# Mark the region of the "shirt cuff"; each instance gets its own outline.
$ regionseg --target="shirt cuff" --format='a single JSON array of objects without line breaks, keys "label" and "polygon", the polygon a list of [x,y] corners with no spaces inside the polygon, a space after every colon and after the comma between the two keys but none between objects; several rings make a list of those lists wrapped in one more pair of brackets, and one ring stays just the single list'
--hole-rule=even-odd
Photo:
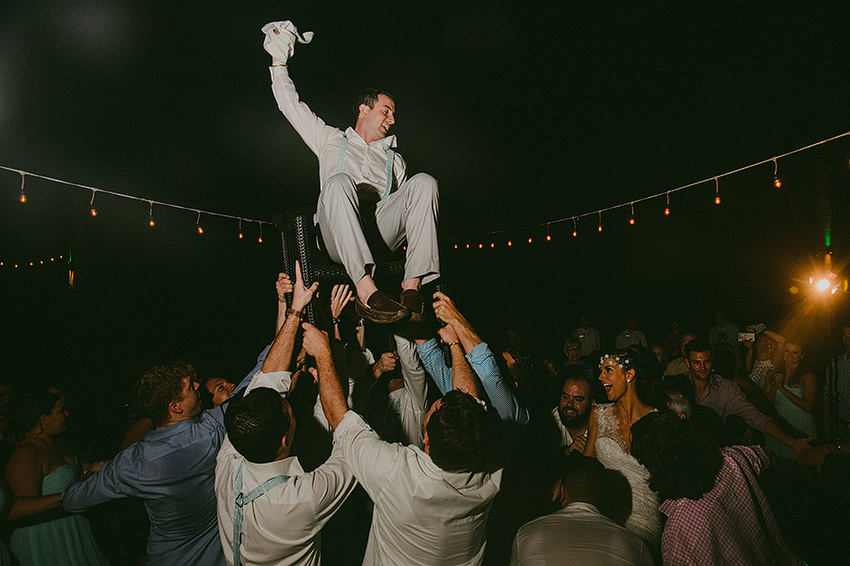
[{"label": "shirt cuff", "polygon": [[291,372],[285,371],[279,371],[266,373],[259,371],[254,374],[254,376],[246,389],[245,394],[257,388],[263,387],[272,389],[283,395],[287,393],[291,386]]},{"label": "shirt cuff", "polygon": [[488,357],[493,356],[486,342],[481,342],[472,349],[466,356],[468,360],[471,364],[474,362],[479,363]]}]

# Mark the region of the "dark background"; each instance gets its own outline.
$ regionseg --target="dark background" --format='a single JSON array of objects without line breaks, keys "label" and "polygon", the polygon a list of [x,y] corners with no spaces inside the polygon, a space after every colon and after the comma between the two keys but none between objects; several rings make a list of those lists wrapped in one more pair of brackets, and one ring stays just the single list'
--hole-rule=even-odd
[{"label": "dark background", "polygon": [[[310,45],[298,45],[289,67],[302,99],[328,123],[343,128],[350,124],[350,101],[370,85],[393,92],[398,109],[396,133],[410,172],[427,171],[440,180],[444,271],[449,293],[490,341],[508,321],[558,343],[585,311],[608,346],[633,313],[652,342],[664,339],[672,319],[705,335],[720,308],[740,327],[758,322],[799,335],[822,360],[827,340],[823,304],[813,303],[802,282],[821,264],[828,231],[837,273],[846,276],[850,136],[778,160],[782,190],[773,188],[773,163],[719,178],[722,205],[714,205],[714,180],[671,194],[671,216],[663,216],[664,197],[634,204],[636,226],[628,225],[629,206],[602,214],[603,232],[595,211],[717,176],[849,131],[847,7],[829,3],[715,3],[697,6],[558,2],[411,2],[403,3],[54,1],[5,1],[0,6],[0,165],[155,201],[267,222],[280,210],[314,204],[318,191],[317,161],[275,108],[260,29],[267,21],[289,19],[317,35]],[[96,219],[88,214],[91,191],[27,176],[28,203],[19,203],[20,175],[0,169],[0,361],[3,373],[21,380],[58,379],[100,411],[91,421],[129,400],[129,386],[145,369],[170,358],[190,358],[202,372],[241,378],[272,335],[275,311],[274,281],[281,262],[276,230],[247,222],[239,241],[236,220],[203,216],[204,235],[195,232],[196,212],[154,206],[155,228],[147,226],[149,204],[98,193]],[[833,312],[846,313],[846,299],[837,295]],[[572,238],[573,221],[551,222],[585,214]]]}]

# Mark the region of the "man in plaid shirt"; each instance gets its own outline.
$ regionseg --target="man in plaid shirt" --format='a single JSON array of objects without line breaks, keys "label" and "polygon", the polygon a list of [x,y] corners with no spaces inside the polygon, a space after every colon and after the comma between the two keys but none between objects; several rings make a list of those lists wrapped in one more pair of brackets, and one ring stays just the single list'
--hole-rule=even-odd
[{"label": "man in plaid shirt", "polygon": [[770,463],[768,453],[762,446],[735,446],[721,449],[695,429],[690,422],[671,413],[651,413],[632,426],[632,454],[651,472],[649,487],[658,492],[662,504],[659,509],[668,517],[660,542],[664,566],[694,565],[799,565],[803,564],[782,536],[769,504],[758,483],[759,472]]}]

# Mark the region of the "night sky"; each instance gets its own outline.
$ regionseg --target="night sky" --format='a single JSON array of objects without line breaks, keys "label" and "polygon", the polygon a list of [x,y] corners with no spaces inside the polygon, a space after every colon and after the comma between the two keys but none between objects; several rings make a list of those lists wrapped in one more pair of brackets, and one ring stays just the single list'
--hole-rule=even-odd
[{"label": "night sky", "polygon": [[[705,333],[719,307],[741,326],[762,321],[777,329],[792,314],[822,328],[822,317],[788,288],[812,271],[828,230],[838,272],[846,256],[850,136],[778,161],[783,190],[773,189],[773,163],[720,179],[721,206],[714,205],[714,181],[670,195],[672,215],[664,217],[665,198],[635,204],[636,226],[628,226],[629,207],[604,213],[602,234],[596,214],[579,219],[579,238],[572,238],[573,221],[549,224],[552,242],[544,242],[548,223],[628,202],[721,174],[850,131],[848,7],[767,3],[711,3],[670,9],[638,3],[516,2],[339,3],[324,2],[6,1],[0,4],[0,165],[156,201],[268,222],[281,210],[314,204],[318,193],[317,161],[275,107],[260,29],[267,21],[288,19],[316,35],[311,45],[298,45],[289,67],[302,99],[328,123],[343,128],[351,124],[350,102],[361,89],[373,86],[393,93],[398,107],[396,133],[410,173],[426,170],[440,181],[444,271],[449,293],[483,331],[507,320],[524,319],[547,338],[559,341],[585,311],[610,344],[629,313],[637,315],[650,338],[661,339],[672,319]],[[236,220],[202,217],[205,234],[195,232],[196,213],[155,207],[156,228],[147,227],[148,204],[99,194],[97,219],[88,214],[91,191],[27,177],[28,203],[18,203],[20,175],[0,169],[0,311],[3,372],[18,377],[55,377],[117,397],[145,369],[168,358],[189,357],[205,372],[241,378],[272,333],[275,310],[273,283],[281,261],[276,229],[266,224],[260,245],[257,223],[242,223],[246,238],[238,241]],[[70,290],[66,260],[70,252],[76,281]]]}]

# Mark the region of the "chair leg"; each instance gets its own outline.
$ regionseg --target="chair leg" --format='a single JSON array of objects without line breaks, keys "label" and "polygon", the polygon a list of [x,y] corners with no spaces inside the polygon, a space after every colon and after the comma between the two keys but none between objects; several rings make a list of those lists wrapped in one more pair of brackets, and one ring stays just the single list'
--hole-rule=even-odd
[{"label": "chair leg", "polygon": [[[304,215],[300,215],[295,218],[295,233],[297,245],[297,250],[302,276],[305,286],[310,286],[314,280],[312,257],[308,239],[309,238],[308,223],[312,221]],[[315,326],[319,327],[318,321],[319,317],[318,310],[313,302],[307,305],[302,319]]]}]

